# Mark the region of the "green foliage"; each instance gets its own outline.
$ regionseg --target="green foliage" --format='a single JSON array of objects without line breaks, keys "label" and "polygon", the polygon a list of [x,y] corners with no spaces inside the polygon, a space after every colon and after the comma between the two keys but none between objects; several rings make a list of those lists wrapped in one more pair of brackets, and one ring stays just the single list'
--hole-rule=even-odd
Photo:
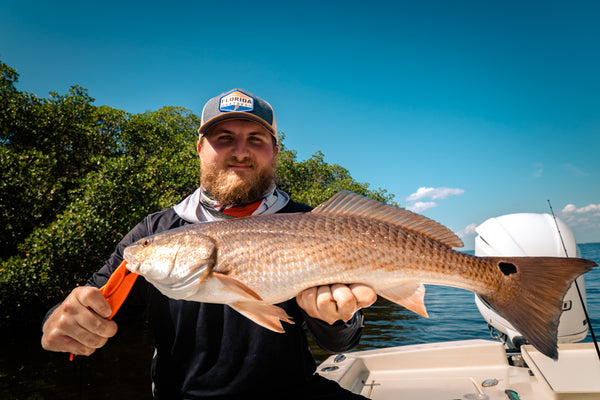
[{"label": "green foliage", "polygon": [[50,220],[50,209],[57,198],[65,198],[61,180],[55,180],[51,173],[57,161],[50,154],[46,154],[35,149],[20,151],[13,151],[1,146],[0,152],[0,204],[0,219],[3,223],[0,227],[0,258],[6,258],[16,254],[17,246],[35,227]]},{"label": "green foliage", "polygon": [[[200,118],[184,108],[165,107],[153,112],[132,114],[106,106],[96,107],[85,89],[74,85],[65,96],[52,92],[47,100],[15,89],[18,76],[17,72],[0,61],[0,216],[3,222],[0,227],[0,325],[20,323],[38,323],[46,310],[65,296],[73,287],[84,283],[107,259],[123,236],[149,213],[174,206],[199,185],[199,165],[195,147]],[[277,177],[278,185],[296,200],[315,206],[344,188],[386,202],[393,198],[383,190],[371,191],[368,184],[355,182],[346,169],[338,165],[327,164],[320,152],[305,161],[296,161],[296,151],[286,149],[282,142]]]},{"label": "green foliage", "polygon": [[125,112],[105,107],[96,107],[92,105],[93,100],[82,87],[73,86],[67,95],[51,93],[49,99],[41,99],[34,95],[17,91],[14,86],[18,79],[17,72],[0,62],[1,77],[0,82],[0,141],[2,148],[0,155],[0,193],[2,200],[0,204],[0,215],[6,223],[0,226],[0,257],[6,258],[17,254],[17,245],[37,227],[50,223],[72,200],[71,191],[81,187],[81,181],[90,172],[97,168],[103,158],[118,156],[118,129],[128,117]]}]

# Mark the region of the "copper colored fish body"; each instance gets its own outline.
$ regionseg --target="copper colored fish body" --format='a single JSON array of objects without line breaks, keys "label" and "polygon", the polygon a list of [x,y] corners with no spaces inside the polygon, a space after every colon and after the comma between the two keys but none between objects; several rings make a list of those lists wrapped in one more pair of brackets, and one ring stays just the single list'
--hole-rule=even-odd
[{"label": "copper colored fish body", "polygon": [[374,288],[378,294],[423,316],[427,316],[424,301],[424,283],[452,286],[474,291],[495,307],[537,348],[550,357],[557,358],[556,338],[563,297],[574,279],[594,266],[589,260],[545,257],[497,258],[480,258],[452,250],[463,245],[460,239],[445,227],[425,217],[348,192],[341,192],[309,213],[293,214],[278,214],[190,225],[145,238],[125,249],[129,269],[142,275],[165,295],[176,299],[227,304],[260,325],[278,332],[285,332],[280,321],[293,323],[283,309],[274,305],[294,297],[303,290],[311,287],[336,283],[364,283]]}]

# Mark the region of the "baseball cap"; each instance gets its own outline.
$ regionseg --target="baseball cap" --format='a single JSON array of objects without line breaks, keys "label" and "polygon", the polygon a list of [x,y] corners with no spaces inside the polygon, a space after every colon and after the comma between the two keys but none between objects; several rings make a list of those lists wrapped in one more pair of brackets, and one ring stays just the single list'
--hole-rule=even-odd
[{"label": "baseball cap", "polygon": [[241,119],[254,121],[261,124],[270,132],[277,142],[278,140],[276,121],[273,109],[269,103],[250,93],[241,89],[233,89],[210,99],[205,105],[202,112],[201,121],[201,125],[198,131],[200,136],[203,136],[211,126],[228,119]]}]

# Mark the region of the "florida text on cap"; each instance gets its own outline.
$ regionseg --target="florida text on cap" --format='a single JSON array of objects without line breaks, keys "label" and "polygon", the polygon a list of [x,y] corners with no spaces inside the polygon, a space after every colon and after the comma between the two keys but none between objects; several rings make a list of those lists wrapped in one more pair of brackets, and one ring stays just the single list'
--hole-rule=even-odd
[{"label": "florida text on cap", "polygon": [[241,119],[254,121],[260,123],[272,134],[276,141],[278,141],[276,121],[273,109],[269,103],[258,97],[242,89],[233,89],[209,100],[205,105],[202,112],[201,121],[201,125],[198,132],[200,136],[204,135],[210,127],[219,122],[229,119]]}]

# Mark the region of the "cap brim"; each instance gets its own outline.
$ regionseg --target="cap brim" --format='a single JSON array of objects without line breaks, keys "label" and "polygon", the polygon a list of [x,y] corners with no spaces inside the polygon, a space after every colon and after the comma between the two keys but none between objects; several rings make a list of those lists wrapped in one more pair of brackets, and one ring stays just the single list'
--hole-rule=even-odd
[{"label": "cap brim", "polygon": [[201,136],[205,134],[211,127],[220,122],[231,119],[248,120],[256,122],[260,124],[264,127],[274,136],[276,136],[276,132],[274,132],[273,127],[264,120],[256,115],[250,114],[246,112],[228,112],[228,113],[219,115],[207,121],[199,128],[198,132]]}]

